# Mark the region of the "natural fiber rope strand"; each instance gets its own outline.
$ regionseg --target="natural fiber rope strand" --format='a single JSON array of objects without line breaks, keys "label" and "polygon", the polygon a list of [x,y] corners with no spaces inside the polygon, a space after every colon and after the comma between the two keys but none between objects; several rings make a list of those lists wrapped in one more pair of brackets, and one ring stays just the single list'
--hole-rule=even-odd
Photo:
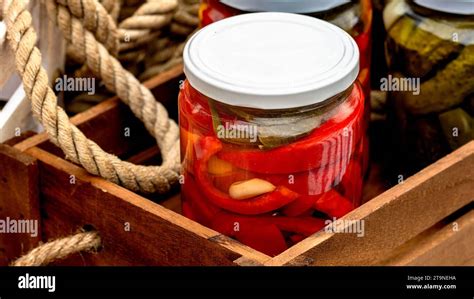
[{"label": "natural fiber rope strand", "polygon": [[[33,114],[41,121],[52,142],[59,146],[70,160],[81,165],[92,174],[99,175],[111,181],[122,185],[134,191],[151,192],[167,192],[178,179],[180,166],[179,159],[179,152],[178,129],[176,123],[168,118],[165,108],[155,100],[150,91],[141,85],[133,76],[123,69],[118,61],[110,55],[104,47],[95,38],[93,34],[84,29],[80,21],[70,16],[70,11],[59,5],[57,17],[59,25],[69,21],[71,32],[70,40],[84,49],[83,53],[84,59],[92,70],[100,74],[108,88],[116,92],[125,103],[129,104],[135,114],[144,121],[146,127],[157,139],[163,158],[163,165],[145,167],[131,164],[103,151],[95,142],[88,140],[82,132],[72,125],[63,109],[57,106],[57,99],[49,85],[47,74],[41,65],[41,56],[39,51],[35,46],[37,36],[31,24],[31,15],[25,7],[23,1],[6,1],[4,8],[4,15],[7,26],[7,35],[12,49],[15,54],[16,67],[23,81],[25,92],[31,100]],[[48,6],[57,7],[54,1],[47,1]]]},{"label": "natural fiber rope strand", "polygon": [[66,8],[76,17],[81,20],[84,28],[93,33],[99,42],[103,43],[106,48],[114,55],[117,54],[119,42],[118,32],[116,24],[113,18],[98,0],[46,0],[49,1],[55,1],[57,5],[60,5]]},{"label": "natural fiber rope strand", "polygon": [[84,251],[97,250],[101,244],[100,238],[97,232],[82,232],[77,234],[48,242],[35,248],[23,256],[13,262],[10,266],[44,266],[56,260],[62,259],[72,254]]},{"label": "natural fiber rope strand", "polygon": [[[174,136],[177,141],[178,137],[177,127],[173,120],[169,120],[167,113],[163,106],[155,100],[151,92],[140,83],[136,78],[123,68],[119,62],[107,52],[101,44],[82,26],[80,21],[70,14],[68,10],[61,6],[56,6],[53,1],[47,1],[48,15],[54,22],[55,20],[68,41],[74,44],[79,51],[80,56],[76,57],[79,62],[86,63],[89,68],[97,77],[102,78],[107,88],[111,91],[116,93],[126,104],[130,106],[135,115],[142,120],[149,131],[157,140],[163,153],[162,154],[164,158],[169,157],[173,154],[177,159],[171,161],[178,161],[176,170],[179,171],[179,148],[176,142],[165,144],[163,142],[166,138],[165,134],[169,136]],[[167,152],[170,147],[177,149],[172,152]]]},{"label": "natural fiber rope strand", "polygon": [[177,0],[162,0],[158,1],[154,0],[148,0],[137,9],[132,16],[124,20],[119,24],[120,40],[120,50],[125,50],[133,48],[146,42],[157,36],[156,31],[171,23],[173,17],[173,13],[178,6]]}]

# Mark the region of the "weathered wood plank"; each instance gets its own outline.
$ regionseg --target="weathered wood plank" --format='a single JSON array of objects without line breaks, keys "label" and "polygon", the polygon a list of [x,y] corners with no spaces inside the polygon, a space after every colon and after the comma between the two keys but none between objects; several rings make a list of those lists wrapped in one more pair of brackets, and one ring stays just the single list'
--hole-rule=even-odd
[{"label": "weathered wood plank", "polygon": [[6,265],[14,259],[37,245],[41,237],[41,225],[39,208],[38,185],[38,169],[36,159],[33,158],[7,145],[0,144],[0,220],[6,221],[8,218],[12,220],[31,220],[36,221],[38,231],[36,236],[32,236],[32,234],[0,233],[0,265]]},{"label": "weathered wood plank", "polygon": [[267,265],[293,265],[297,264],[318,265],[370,265],[376,263],[388,255],[391,251],[429,228],[452,213],[473,202],[474,198],[474,143],[473,141],[409,178],[402,184],[397,185],[340,219],[347,220],[364,220],[365,235],[361,238],[352,233],[332,233],[320,232],[304,240],[268,262]]},{"label": "weathered wood plank", "polygon": [[401,265],[422,266],[459,266],[463,265],[468,266],[474,266],[474,210],[473,210],[453,221],[435,226],[412,240],[401,246],[394,254],[383,261],[379,264],[386,265],[393,265],[397,266]]},{"label": "weathered wood plank", "polygon": [[[44,200],[41,207],[44,212],[43,231],[45,238],[53,238],[69,234],[86,225],[91,225],[97,229],[103,241],[103,249],[98,255],[88,255],[91,264],[98,265],[235,265],[234,261],[252,250],[240,244],[236,247],[233,243],[226,247],[217,242],[209,241],[219,234],[130,191],[97,177],[92,176],[81,168],[59,158],[39,148],[30,148],[26,152],[38,159],[40,171],[40,192]],[[255,252],[253,256],[266,260],[266,256]],[[75,178],[75,184],[70,183],[71,178]],[[129,224],[130,231],[126,230]]]}]

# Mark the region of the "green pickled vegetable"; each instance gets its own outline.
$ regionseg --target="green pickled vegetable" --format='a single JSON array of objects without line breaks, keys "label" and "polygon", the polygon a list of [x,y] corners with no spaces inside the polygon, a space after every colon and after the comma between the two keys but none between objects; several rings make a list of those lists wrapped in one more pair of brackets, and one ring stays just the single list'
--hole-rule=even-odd
[{"label": "green pickled vegetable", "polygon": [[[404,16],[397,21],[389,31],[389,35],[397,45],[396,62],[401,69],[407,76],[420,77],[424,77],[434,70],[438,64],[443,63],[457,55],[463,46],[451,40],[443,39],[433,33],[434,25],[432,21],[425,19],[419,22],[409,16]],[[452,30],[451,34],[455,32],[456,28],[444,26],[437,26],[436,28],[440,27],[447,31]],[[449,31],[442,34],[449,35]]]},{"label": "green pickled vegetable", "polygon": [[322,120],[322,116],[314,116],[314,117],[299,119],[300,118],[272,119],[263,119],[256,121],[259,123],[258,132],[258,138],[261,143],[259,147],[263,149],[269,149],[288,144],[307,135],[321,124]]},{"label": "green pickled vegetable", "polygon": [[433,78],[421,84],[419,96],[410,91],[399,92],[401,97],[407,110],[414,114],[425,114],[435,112],[441,112],[462,103],[467,96],[474,92],[474,45],[470,45],[463,49],[457,59],[448,64],[444,69],[438,71]]},{"label": "green pickled vegetable", "polygon": [[443,113],[439,115],[439,118],[443,132],[445,136],[449,143],[450,147],[454,150],[474,139],[474,119],[466,112],[462,108],[458,108]]},{"label": "green pickled vegetable", "polygon": [[[338,107],[348,96],[351,90],[348,90],[337,95],[323,103],[318,105],[280,110],[264,110],[231,106],[218,103],[213,101],[209,101],[209,105],[212,116],[214,130],[218,138],[223,141],[241,146],[256,147],[263,149],[271,149],[291,143],[306,136],[328,119],[338,112]],[[236,118],[233,122],[231,130],[224,132],[223,127],[225,126],[218,112],[219,111],[224,115],[231,115]]]}]

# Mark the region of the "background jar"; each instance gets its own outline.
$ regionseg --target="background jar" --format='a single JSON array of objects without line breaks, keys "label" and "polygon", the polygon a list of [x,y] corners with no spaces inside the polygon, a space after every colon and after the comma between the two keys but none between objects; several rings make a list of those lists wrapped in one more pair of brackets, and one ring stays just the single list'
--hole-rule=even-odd
[{"label": "background jar", "polygon": [[474,138],[474,1],[392,0],[384,9],[384,22],[387,30],[386,57],[389,68],[389,75],[386,87],[389,91],[390,119],[393,123],[394,133],[393,147],[398,150],[400,159],[397,164],[403,166],[399,171],[412,173],[428,165]]},{"label": "background jar", "polygon": [[[179,114],[184,181],[182,186],[183,214],[188,217],[269,255],[275,255],[324,227],[326,222],[342,216],[359,205],[362,193],[362,167],[365,141],[364,94],[357,80],[359,55],[356,43],[340,29],[326,22],[304,16],[281,13],[248,14],[213,24],[203,29],[190,39],[184,51],[186,79],[179,94]],[[315,33],[308,39],[301,39],[303,32]],[[321,40],[326,41],[326,48],[320,48]],[[287,41],[291,47],[284,46]]]}]

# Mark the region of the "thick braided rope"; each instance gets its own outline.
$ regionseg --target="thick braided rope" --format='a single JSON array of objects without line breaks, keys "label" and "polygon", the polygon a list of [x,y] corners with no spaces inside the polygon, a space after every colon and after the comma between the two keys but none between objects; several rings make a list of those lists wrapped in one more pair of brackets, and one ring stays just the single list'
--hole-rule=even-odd
[{"label": "thick braided rope", "polygon": [[[146,80],[173,67],[174,66],[183,63],[183,59],[182,56],[186,42],[186,41],[181,43],[170,49],[170,53],[168,53],[169,57],[162,63],[148,67],[140,76],[140,80]],[[192,32],[189,36],[192,36]]]},{"label": "thick braided rope", "polygon": [[186,41],[169,47],[162,46],[157,52],[156,54],[146,61],[147,67],[145,71],[139,77],[142,81],[150,78],[174,66],[183,62],[182,55],[184,47],[188,38],[197,30],[199,23],[198,13],[200,2],[199,0],[179,0],[178,9],[174,12],[173,20],[170,26],[170,32],[173,34],[187,37]]},{"label": "thick braided rope", "polygon": [[186,36],[190,34],[198,27],[199,21],[198,13],[199,9],[200,1],[198,0],[179,0],[179,7],[176,11],[173,17],[173,20],[170,27],[170,31],[175,34],[180,35]]},{"label": "thick braided rope", "polygon": [[173,17],[173,14],[178,5],[177,0],[149,0],[139,7],[132,16],[122,21],[119,25],[121,40],[120,50],[126,50],[145,43],[156,38],[158,35],[157,31],[170,23]]},{"label": "thick braided rope", "polygon": [[[25,91],[32,102],[32,112],[42,123],[52,142],[59,146],[70,160],[81,165],[89,172],[121,185],[134,191],[166,193],[178,179],[180,166],[179,159],[179,135],[178,128],[175,122],[169,119],[165,108],[158,102],[154,98],[150,91],[139,83],[133,76],[123,69],[118,61],[108,53],[106,49],[96,40],[93,34],[84,29],[80,21],[71,17],[69,11],[63,7],[59,6],[57,17],[58,23],[69,26],[70,34],[67,38],[82,49],[83,58],[91,70],[99,74],[110,90],[115,91],[122,100],[129,105],[134,113],[144,122],[146,127],[157,140],[163,159],[163,166],[139,166],[120,160],[116,156],[106,153],[94,142],[88,139],[81,131],[71,124],[64,110],[57,105],[57,98],[49,86],[47,74],[41,65],[41,54],[35,46],[37,36],[31,24],[31,15],[25,7],[23,1],[6,1],[4,12],[9,43],[15,55],[16,68],[22,79]],[[54,1],[47,1],[48,6],[54,9],[58,7]]]},{"label": "thick braided rope", "polygon": [[70,13],[82,21],[83,26],[89,31],[93,33],[99,42],[103,43],[109,52],[115,55],[118,50],[119,40],[117,27],[115,22],[112,17],[98,0],[47,0],[50,1],[55,1],[57,4],[69,9]]},{"label": "thick braided rope", "polygon": [[[126,104],[130,106],[135,115],[143,121],[149,132],[160,141],[162,136],[169,135],[175,140],[178,140],[177,127],[175,122],[169,119],[165,108],[158,102],[154,98],[151,92],[145,87],[140,82],[121,66],[120,62],[110,55],[102,45],[82,26],[80,21],[70,14],[68,10],[62,6],[58,6],[52,1],[46,1],[49,17],[56,22],[68,41],[75,45],[80,55],[77,59],[80,63],[85,63],[96,76],[102,79],[108,89],[118,95]],[[171,142],[165,143],[159,141],[160,148],[167,149],[175,147],[176,143]],[[169,133],[171,130],[174,134]]]},{"label": "thick braided rope", "polygon": [[42,266],[47,265],[53,261],[65,258],[72,254],[84,251],[90,251],[97,250],[101,244],[100,238],[97,232],[83,232],[74,235],[48,242],[35,248],[23,256],[14,261],[10,266]]},{"label": "thick braided rope", "polygon": [[122,1],[120,0],[100,0],[100,2],[102,5],[106,10],[112,17],[115,22],[116,22],[119,16],[121,7],[122,5]]}]

